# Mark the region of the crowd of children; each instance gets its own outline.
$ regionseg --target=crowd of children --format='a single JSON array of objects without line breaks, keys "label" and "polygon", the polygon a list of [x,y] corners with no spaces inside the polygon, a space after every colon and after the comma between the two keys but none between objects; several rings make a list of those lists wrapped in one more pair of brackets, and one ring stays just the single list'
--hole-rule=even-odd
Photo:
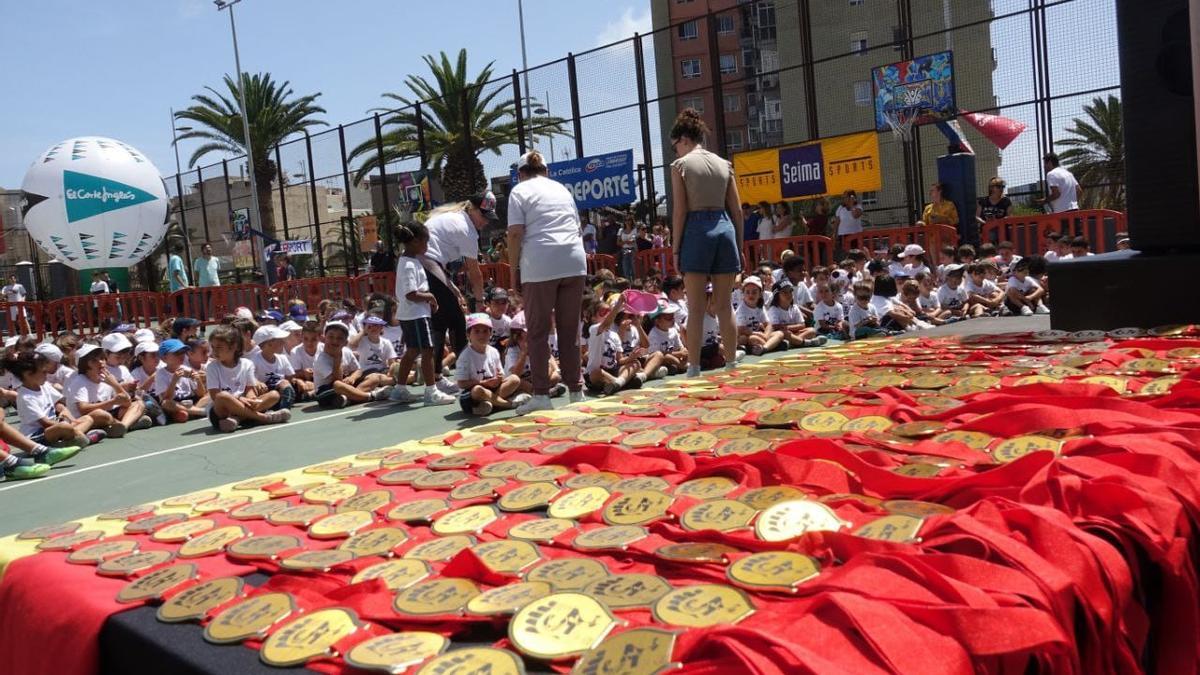
[{"label": "crowd of children", "polygon": [[[8,343],[0,364],[0,405],[15,407],[19,425],[0,424],[0,467],[8,479],[36,478],[89,445],[155,426],[206,418],[214,428],[227,433],[248,426],[287,423],[296,402],[313,401],[323,409],[373,401],[436,406],[457,403],[464,414],[478,416],[522,406],[532,392],[527,335],[520,294],[513,289],[490,288],[482,311],[467,316],[468,343],[460,353],[434,354],[431,317],[437,305],[418,257],[429,236],[422,225],[403,228],[398,236],[407,249],[398,264],[395,295],[371,293],[361,310],[349,301],[322,300],[314,316],[299,299],[288,303],[287,313],[273,310],[256,316],[242,307],[200,337],[200,322],[189,317],[170,319],[158,330],[119,324],[95,342],[66,333],[44,343],[27,336]],[[816,347],[830,339],[849,340],[904,333],[973,317],[1049,313],[1046,260],[1088,255],[1086,240],[1056,241],[1047,256],[1018,257],[1010,244],[944,247],[936,261],[918,244],[874,251],[849,250],[838,265],[811,267],[790,252],[741,274],[733,298],[740,358],[784,349]],[[583,381],[593,394],[607,395],[698,366],[705,370],[725,365],[716,311],[709,293],[701,354],[689,354],[685,346],[688,306],[681,277],[651,274],[633,282],[604,269],[588,283],[577,345],[559,345],[551,334],[551,396],[567,394],[557,362],[560,347],[582,349]],[[408,387],[420,384],[424,391],[417,395]]]}]

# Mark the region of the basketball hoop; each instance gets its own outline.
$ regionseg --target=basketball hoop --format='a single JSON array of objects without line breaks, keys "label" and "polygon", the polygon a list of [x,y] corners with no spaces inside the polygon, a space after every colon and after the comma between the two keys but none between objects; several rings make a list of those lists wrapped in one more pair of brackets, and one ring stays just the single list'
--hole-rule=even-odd
[{"label": "basketball hoop", "polygon": [[911,140],[914,124],[921,114],[920,106],[900,106],[884,109],[883,114],[886,121],[897,139],[903,141]]}]

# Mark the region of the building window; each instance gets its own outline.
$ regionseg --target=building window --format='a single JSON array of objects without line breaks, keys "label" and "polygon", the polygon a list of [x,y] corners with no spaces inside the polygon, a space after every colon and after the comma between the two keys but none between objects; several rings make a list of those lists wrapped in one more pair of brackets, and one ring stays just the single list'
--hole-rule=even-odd
[{"label": "building window", "polygon": [[782,133],[782,119],[765,119],[762,129],[764,133]]},{"label": "building window", "polygon": [[866,31],[857,31],[850,34],[850,52],[854,54],[865,54],[868,48],[868,37]]},{"label": "building window", "polygon": [[764,118],[770,120],[782,120],[782,103],[780,99],[764,99]]},{"label": "building window", "polygon": [[860,7],[865,5],[865,0],[849,0],[849,6],[856,7]]},{"label": "building window", "polygon": [[854,83],[854,100],[856,105],[861,106],[866,106],[871,105],[872,93],[872,86],[870,81],[858,81]]},{"label": "building window", "polygon": [[780,69],[780,61],[778,52],[771,50],[763,50],[760,52],[761,64],[761,73],[772,73]]},{"label": "building window", "polygon": [[704,96],[690,96],[681,99],[681,109],[692,108],[701,114],[705,113]]},{"label": "building window", "polygon": [[732,34],[735,30],[735,24],[734,17],[729,14],[722,14],[717,17],[717,23],[718,33],[723,35],[728,34]]},{"label": "building window", "polygon": [[699,58],[690,58],[681,60],[681,73],[683,79],[693,79],[701,77],[701,63]]},{"label": "building window", "polygon": [[726,131],[726,149],[731,152],[741,150],[744,146],[744,132],[740,129],[731,129]]},{"label": "building window", "polygon": [[678,25],[678,36],[680,40],[690,40],[698,38],[698,23],[695,19]]},{"label": "building window", "polygon": [[878,205],[879,194],[878,191],[865,191],[860,194],[860,204],[864,207],[873,207]]},{"label": "building window", "polygon": [[735,112],[740,110],[740,96],[737,94],[723,94],[723,108],[724,112]]},{"label": "building window", "polygon": [[723,74],[737,73],[737,62],[736,55],[732,54],[721,54],[719,58],[720,72]]}]

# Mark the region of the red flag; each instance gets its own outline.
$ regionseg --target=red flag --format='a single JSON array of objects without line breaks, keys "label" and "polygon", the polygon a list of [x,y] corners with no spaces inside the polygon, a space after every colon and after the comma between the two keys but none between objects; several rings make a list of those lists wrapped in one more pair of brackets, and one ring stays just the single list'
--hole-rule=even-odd
[{"label": "red flag", "polygon": [[973,127],[999,148],[1003,150],[1015,140],[1027,127],[1024,123],[1000,116],[983,113],[961,112],[960,117],[964,119]]}]

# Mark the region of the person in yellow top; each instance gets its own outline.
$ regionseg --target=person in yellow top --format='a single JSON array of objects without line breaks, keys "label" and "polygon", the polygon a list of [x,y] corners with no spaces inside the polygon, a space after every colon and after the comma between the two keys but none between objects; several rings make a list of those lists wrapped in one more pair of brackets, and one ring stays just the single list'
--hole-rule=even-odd
[{"label": "person in yellow top", "polygon": [[924,207],[922,218],[923,224],[943,224],[957,227],[959,220],[957,209],[954,203],[944,197],[946,190],[946,184],[941,182],[932,184],[930,191],[931,202]]}]

